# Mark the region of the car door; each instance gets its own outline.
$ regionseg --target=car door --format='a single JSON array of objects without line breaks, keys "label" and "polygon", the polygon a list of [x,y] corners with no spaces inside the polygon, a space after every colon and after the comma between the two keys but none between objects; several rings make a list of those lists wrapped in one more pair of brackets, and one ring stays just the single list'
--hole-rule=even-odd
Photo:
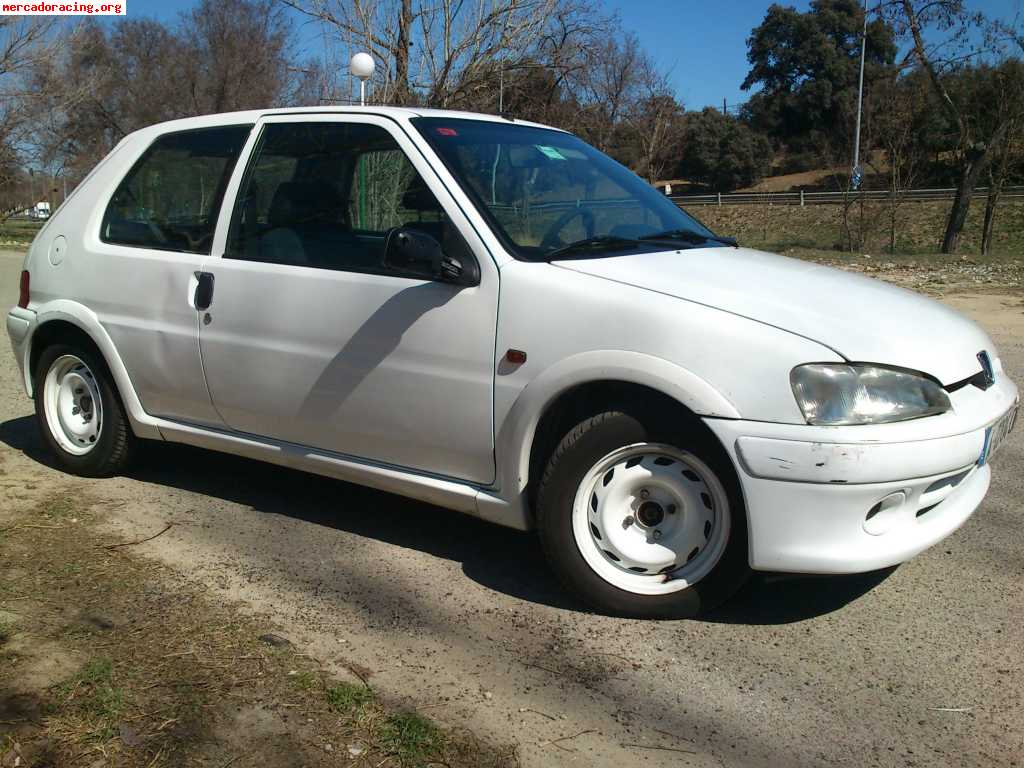
[{"label": "car door", "polygon": [[[245,170],[236,171],[234,211],[205,270],[213,278],[213,297],[200,329],[200,345],[209,389],[220,416],[234,430],[386,464],[479,483],[490,483],[494,478],[492,402],[497,296],[497,269],[433,171],[397,124],[381,116],[305,116],[273,117],[262,122]],[[418,227],[443,240],[459,239],[475,253],[482,275],[478,286],[467,287],[416,278],[382,267],[386,234],[399,224]]]},{"label": "car door", "polygon": [[103,217],[92,225],[85,245],[94,258],[78,261],[90,267],[75,275],[76,286],[109,334],[124,363],[144,409],[151,415],[205,425],[221,425],[204,380],[198,340],[199,317],[193,305],[198,272],[210,253],[224,192],[253,123],[193,129],[165,134],[154,139],[123,177],[112,179],[109,202],[97,212]]}]

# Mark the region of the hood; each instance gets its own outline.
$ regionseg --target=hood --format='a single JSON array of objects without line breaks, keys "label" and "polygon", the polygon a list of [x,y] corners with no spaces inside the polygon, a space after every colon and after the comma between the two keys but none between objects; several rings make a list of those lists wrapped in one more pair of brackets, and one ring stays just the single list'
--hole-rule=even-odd
[{"label": "hood", "polygon": [[984,349],[995,358],[995,352],[986,334],[972,322],[939,302],[878,280],[799,260],[753,250],[726,247],[694,249],[555,262],[556,266],[677,297],[745,317],[809,338],[833,349],[848,360],[896,366],[928,373],[946,385],[967,379],[982,370],[977,355]]}]

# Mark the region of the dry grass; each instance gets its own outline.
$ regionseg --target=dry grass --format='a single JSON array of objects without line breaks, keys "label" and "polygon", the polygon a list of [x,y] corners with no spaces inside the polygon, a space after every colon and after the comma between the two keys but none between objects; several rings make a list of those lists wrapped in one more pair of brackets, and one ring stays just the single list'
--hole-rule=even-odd
[{"label": "dry grass", "polygon": [[[755,205],[733,206],[698,206],[690,211],[717,232],[738,237],[742,244],[777,252],[828,251],[839,252],[844,250],[842,207],[838,205],[784,206]],[[895,256],[950,260],[937,254],[949,207],[948,203],[908,203],[899,207],[897,217],[897,248]],[[1006,202],[998,208],[991,260],[1020,260],[1024,254],[1024,202]],[[865,247],[859,251],[876,256],[889,255],[889,207],[883,203],[873,203],[851,209],[851,224],[865,232]],[[985,202],[976,200],[970,211],[958,254],[976,257],[980,254],[981,229]]]},{"label": "dry grass", "polygon": [[341,763],[357,766],[517,766],[515,750],[496,748],[464,732],[448,731],[418,714],[393,708],[362,681],[337,680],[323,672],[319,663],[286,644],[276,648],[259,639],[268,633],[285,634],[283,629],[242,615],[234,606],[213,601],[166,568],[133,554],[130,546],[109,550],[94,525],[102,506],[76,493],[59,493],[4,518],[5,537],[0,538],[0,582],[12,586],[0,596],[0,766],[20,755],[25,766],[111,765],[146,768],[162,766],[323,766]]},{"label": "dry grass", "polygon": [[17,219],[9,219],[0,223],[0,245],[11,246],[28,246],[41,228],[44,222],[40,221]]},{"label": "dry grass", "polygon": [[736,191],[745,192],[787,192],[795,188],[806,187],[816,187],[826,182],[837,173],[843,173],[847,169],[821,169],[774,176],[763,179],[754,186]]}]

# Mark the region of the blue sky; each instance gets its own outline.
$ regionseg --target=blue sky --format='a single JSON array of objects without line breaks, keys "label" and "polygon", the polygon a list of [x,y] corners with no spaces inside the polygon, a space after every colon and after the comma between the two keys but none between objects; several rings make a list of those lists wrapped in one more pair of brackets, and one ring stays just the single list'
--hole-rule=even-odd
[{"label": "blue sky", "polygon": [[[607,8],[618,12],[625,28],[633,31],[662,68],[671,71],[671,78],[678,95],[689,109],[698,109],[709,105],[720,106],[725,98],[730,105],[744,101],[747,96],[739,87],[747,72],[746,40],[752,29],[762,21],[770,2],[759,0],[601,0]],[[152,16],[164,20],[174,19],[179,12],[193,4],[188,0],[129,0],[128,11],[130,17]],[[968,6],[993,18],[1011,20],[1022,8],[1022,0],[968,0]],[[316,52],[318,35],[313,26],[306,26],[303,36],[311,54]],[[809,6],[809,0],[779,0],[784,4],[804,10]]]},{"label": "blue sky", "polygon": [[[739,87],[748,72],[746,57],[746,40],[752,29],[761,23],[771,3],[763,0],[606,0],[606,6],[618,11],[625,27],[634,31],[663,68],[669,69],[678,95],[689,109],[721,105],[724,98],[731,104],[746,100],[747,96]],[[1011,20],[1022,5],[1021,0],[967,0],[968,6],[996,19]],[[806,10],[810,4],[809,0],[777,0],[781,4]]]}]

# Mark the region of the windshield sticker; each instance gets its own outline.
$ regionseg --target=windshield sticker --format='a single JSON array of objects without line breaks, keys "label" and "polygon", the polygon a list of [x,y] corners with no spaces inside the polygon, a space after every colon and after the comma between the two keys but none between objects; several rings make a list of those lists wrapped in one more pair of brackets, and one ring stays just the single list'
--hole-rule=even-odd
[{"label": "windshield sticker", "polygon": [[565,156],[560,153],[556,148],[550,146],[540,145],[535,145],[535,147],[547,157],[554,160],[566,160]]},{"label": "windshield sticker", "polygon": [[457,136],[458,134],[456,130],[452,128],[448,127],[439,127],[435,129],[439,135],[446,136]]}]

